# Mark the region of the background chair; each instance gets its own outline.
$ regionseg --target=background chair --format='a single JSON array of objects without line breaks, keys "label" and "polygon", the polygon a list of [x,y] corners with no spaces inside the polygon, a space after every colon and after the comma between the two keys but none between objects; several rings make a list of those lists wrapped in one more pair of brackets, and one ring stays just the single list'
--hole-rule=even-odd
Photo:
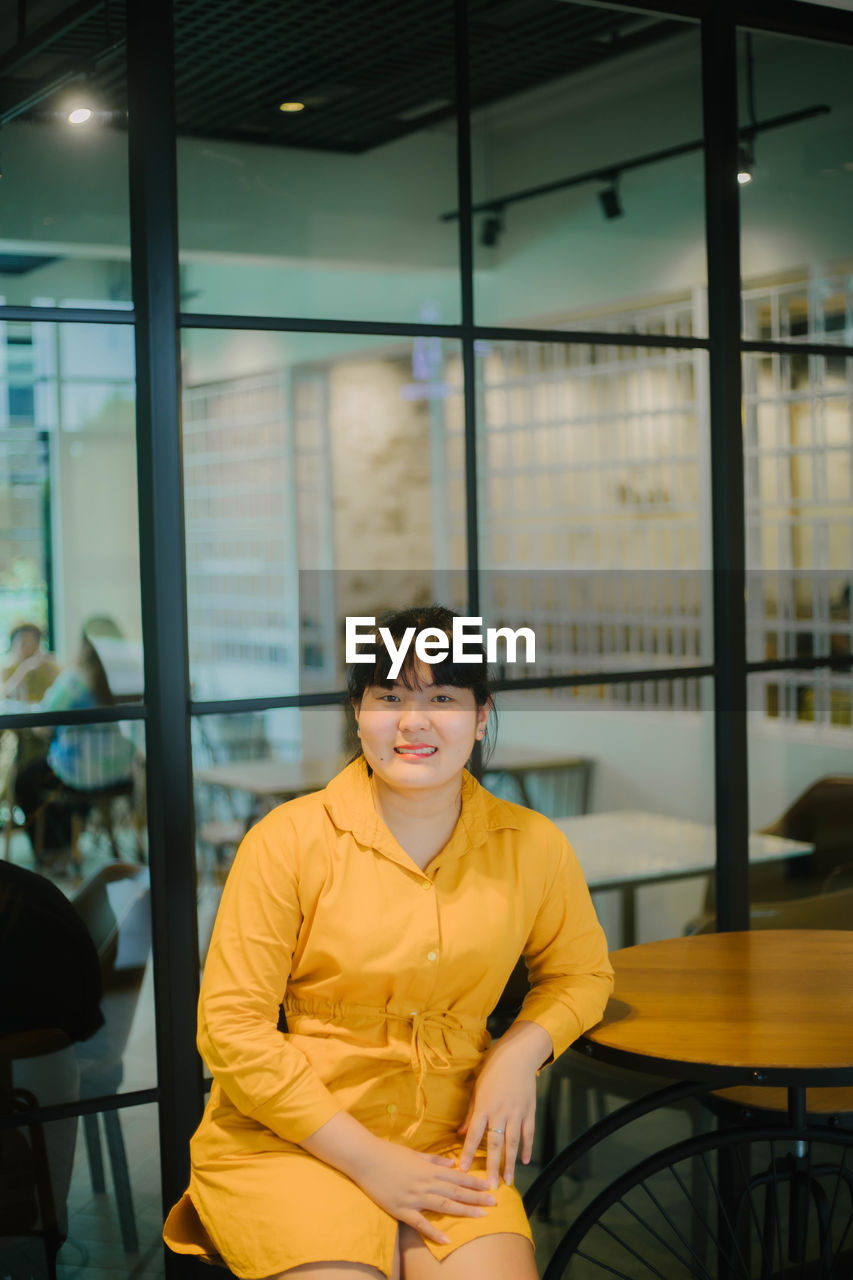
[{"label": "background chair", "polygon": [[[150,884],[147,869],[132,864],[117,862],[102,867],[80,890],[72,902],[95,943],[101,965],[105,1026],[77,1048],[80,1064],[80,1097],[89,1098],[114,1095],[119,1089],[124,1075],[123,1056],[134,1017],[151,946]],[[124,1247],[127,1253],[137,1252],[138,1239],[119,1110],[108,1110],[101,1113],[107,1145]],[[93,1191],[104,1192],[105,1183],[98,1114],[84,1116],[84,1127]]]},{"label": "background chair", "polygon": [[569,763],[546,765],[511,770],[485,769],[482,784],[495,795],[533,809],[552,819],[588,813],[592,785],[594,760],[579,758]]},{"label": "background chair", "polygon": [[[853,775],[827,775],[809,786],[777,820],[763,828],[760,832],[814,844],[814,852],[803,856],[753,865],[750,869],[750,889],[752,900],[764,903],[791,898],[811,896],[820,892],[830,879],[838,883],[853,876]],[[715,903],[714,879],[710,876],[704,908],[707,913],[713,911]]]},{"label": "background chair", "polygon": [[[27,1280],[40,1276],[56,1277],[56,1255],[67,1234],[66,1202],[71,1180],[78,1119],[73,1117],[44,1123],[36,1120],[17,1127],[0,1130],[0,1275]],[[0,1037],[0,1115],[12,1115],[55,1103],[74,1101],[78,1096],[79,1074],[76,1056],[66,1033],[57,1027],[11,1033]]]}]

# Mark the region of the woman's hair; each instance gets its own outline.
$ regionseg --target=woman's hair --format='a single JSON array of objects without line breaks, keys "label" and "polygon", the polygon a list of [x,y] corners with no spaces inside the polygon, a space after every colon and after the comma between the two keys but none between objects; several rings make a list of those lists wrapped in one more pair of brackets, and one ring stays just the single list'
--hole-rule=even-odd
[{"label": "woman's hair", "polygon": [[105,670],[95,647],[84,632],[81,637],[81,642],[76,661],[76,665],[83,674],[97,705],[102,706],[113,706],[114,700]]},{"label": "woman's hair", "polygon": [[[434,604],[396,611],[379,618],[376,630],[375,662],[351,663],[347,676],[348,706],[359,705],[366,689],[377,686],[392,687],[393,681],[390,676],[392,658],[379,636],[378,627],[385,627],[397,647],[408,629],[414,628],[415,636],[424,629],[437,630],[448,637],[448,655],[429,667],[433,684],[471,690],[478,709],[492,702],[493,696],[485,650],[466,639],[465,648],[468,655],[476,655],[482,660],[474,662],[455,663],[452,654],[452,621],[459,615],[444,606]],[[424,666],[416,654],[413,636],[397,678],[408,689],[419,689]],[[483,743],[484,756],[491,752],[496,726],[496,714],[492,709],[487,730],[487,742]],[[354,754],[361,755],[360,746]]]}]

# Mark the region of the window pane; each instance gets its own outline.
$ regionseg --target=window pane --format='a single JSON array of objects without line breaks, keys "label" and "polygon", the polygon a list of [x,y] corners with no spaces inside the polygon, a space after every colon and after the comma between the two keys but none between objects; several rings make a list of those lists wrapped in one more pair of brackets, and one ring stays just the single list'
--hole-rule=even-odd
[{"label": "window pane", "polygon": [[[3,216],[0,231],[0,303],[12,305],[87,306],[128,308],[131,304],[127,140],[127,109],[123,18],[108,7],[93,5],[81,19],[63,24],[55,21],[60,4],[29,6],[26,37],[36,43],[37,55],[17,62],[4,81],[3,114]],[[0,55],[7,59],[17,39],[17,26],[11,11],[0,35]],[[44,30],[52,26],[57,34],[45,42]]]},{"label": "window pane", "polygon": [[409,598],[433,598],[435,574],[464,567],[464,458],[459,344],[436,339],[373,339],[357,336],[188,331],[184,335],[184,397],[183,432],[191,680],[195,699],[258,696],[341,688],[337,651],[346,614],[376,614],[398,602],[401,581]]},{"label": "window pane", "polygon": [[[746,355],[744,359],[745,494],[747,543],[748,656],[754,660],[851,654],[850,590],[853,555],[853,477],[851,470],[853,381],[853,360]],[[768,681],[766,688],[768,714],[788,722],[801,722],[827,727],[850,724],[849,696],[842,693],[845,677],[802,671]]]},{"label": "window pane", "polygon": [[[35,1145],[32,1127],[4,1132],[4,1174],[14,1179],[16,1197],[4,1199],[4,1235],[0,1250],[3,1266],[12,1276],[57,1274],[50,1264],[56,1252],[45,1232],[51,1208],[43,1187],[49,1182],[59,1234],[58,1275],[76,1275],[90,1270],[107,1275],[162,1275],[162,1221],[157,1108],[151,1104],[107,1113],[51,1121],[35,1127]],[[42,1102],[48,1102],[63,1076],[73,1077],[74,1065],[68,1050],[17,1064],[15,1070]],[[120,1209],[114,1189],[118,1181],[126,1194]]]},{"label": "window pane", "polygon": [[537,674],[695,664],[710,660],[712,634],[711,611],[707,401],[707,360],[704,352],[507,342],[478,342],[477,375],[479,504],[483,607],[492,625],[533,626],[537,638]]},{"label": "window pane", "polygon": [[756,912],[752,927],[849,929],[853,916],[848,900],[853,896],[853,780],[850,763],[853,740],[853,677],[847,674],[803,670],[752,675],[749,680],[749,789],[750,823],[776,851],[775,860],[759,870],[753,867],[751,896]]},{"label": "window pane", "polygon": [[[659,16],[550,0],[534,6],[503,5],[472,16],[471,48],[473,173],[476,311],[479,323],[685,334],[706,332],[702,130],[698,27]],[[583,176],[584,181],[503,205],[502,198]],[[654,160],[655,153],[697,144],[683,154]]]},{"label": "window pane", "polygon": [[459,320],[458,229],[439,216],[456,202],[455,72],[453,46],[453,8],[449,0],[428,0],[412,7],[279,3],[255,22],[238,0],[220,6],[214,26],[191,0],[178,0],[175,10],[180,228],[183,304],[188,311],[366,319],[454,322]]},{"label": "window pane", "polygon": [[[853,191],[853,49],[763,33],[740,33],[741,82],[740,122],[750,181],[740,187],[741,263],[744,286],[744,334],[751,339],[787,339],[801,337],[824,342],[853,342],[849,261],[853,246],[853,232],[849,215]],[[802,117],[750,136],[751,124],[790,115]]]},{"label": "window pane", "polygon": [[[79,647],[81,630],[103,639],[101,656],[113,696],[137,699],[143,692],[139,579],[133,330],[128,326],[8,322],[0,325],[0,624],[5,642],[11,628],[22,621],[35,623],[42,631],[43,648],[54,651],[61,665],[71,661]],[[7,673],[25,655],[12,652],[2,662]],[[19,685],[11,696],[33,700],[33,691]]]},{"label": "window pane", "polygon": [[356,740],[351,736],[343,705],[278,709],[261,712],[199,716],[193,718],[192,733],[200,955],[204,960],[224,881],[238,845],[246,830],[274,806],[303,793],[322,789],[355,753]]},{"label": "window pane", "polygon": [[607,692],[620,686],[503,693],[498,695],[499,735],[485,781],[499,795],[537,807],[562,827],[580,860],[612,948],[638,941],[681,935],[687,922],[703,911],[709,874],[714,864],[713,718],[711,680],[682,681],[689,690],[679,704],[671,698],[671,681],[642,683],[643,699],[614,697]]}]

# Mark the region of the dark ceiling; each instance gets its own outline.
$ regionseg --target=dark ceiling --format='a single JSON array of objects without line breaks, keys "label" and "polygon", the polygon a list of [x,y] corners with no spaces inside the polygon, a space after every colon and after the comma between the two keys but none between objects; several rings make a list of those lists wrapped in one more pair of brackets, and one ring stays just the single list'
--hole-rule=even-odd
[{"label": "dark ceiling", "polygon": [[[453,5],[446,0],[175,0],[177,130],[183,135],[357,154],[453,115],[455,94]],[[684,23],[557,0],[469,0],[472,107],[484,106],[685,30]],[[90,92],[106,124],[123,127],[126,109],[123,33],[125,0],[30,0],[27,25],[22,42],[11,3],[0,20],[0,120],[57,118],[70,92]],[[282,100],[306,103],[302,112],[285,114],[278,109]]]}]

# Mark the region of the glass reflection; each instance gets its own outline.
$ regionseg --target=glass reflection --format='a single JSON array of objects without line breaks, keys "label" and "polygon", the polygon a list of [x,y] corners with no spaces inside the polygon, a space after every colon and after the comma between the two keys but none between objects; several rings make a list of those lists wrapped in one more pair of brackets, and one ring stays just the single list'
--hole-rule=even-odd
[{"label": "glass reflection", "polygon": [[700,49],[697,29],[662,16],[551,1],[526,9],[524,5],[471,19],[472,143],[476,317],[479,323],[655,333],[706,334]]},{"label": "glass reflection", "polygon": [[[850,142],[853,113],[853,54],[848,47],[757,32],[742,32],[739,38],[741,135],[752,180],[740,186],[741,266],[744,283],[744,335],[752,339],[807,339],[824,342],[853,342],[849,263],[853,242],[849,213],[853,189],[853,154]],[[794,117],[778,127],[763,129],[761,124],[782,117]]]},{"label": "glass reflection", "polygon": [[[14,22],[4,27],[4,57],[16,60],[6,80],[3,107],[3,182],[5,195],[0,251],[0,303],[17,306],[130,307],[129,202],[124,34],[116,19],[97,6],[77,15],[72,29],[56,30],[56,5],[30,13],[25,41],[38,56],[17,59],[18,46],[13,50]],[[85,119],[71,113],[89,110]]]},{"label": "glass reflection", "polygon": [[[851,922],[850,899],[853,888],[853,775],[850,768],[851,734],[849,715],[853,676],[825,670],[758,673],[749,677],[749,801],[751,825],[779,844],[779,856],[773,864],[753,870],[750,889],[757,927],[848,928]],[[847,719],[818,714],[821,708],[829,712],[833,706],[847,708]],[[806,717],[811,721],[806,730],[798,721]]]},{"label": "glass reflection", "polygon": [[[175,4],[179,222],[184,309],[210,313],[457,323],[460,317],[457,227],[441,220],[441,212],[456,203],[456,139],[453,5],[443,0],[419,7],[414,28],[411,12],[391,7],[358,6],[336,10],[334,39],[330,39],[328,13],[290,0],[282,0],[266,15],[266,39],[259,41],[236,0],[221,6],[221,22],[211,29],[188,0]],[[213,59],[224,59],[235,76],[224,108],[220,78],[197,74],[199,40]],[[290,49],[286,68],[282,67],[280,48]],[[289,101],[302,109],[281,111]]]},{"label": "glass reflection", "polygon": [[200,956],[203,963],[222,888],[236,850],[246,830],[275,806],[305,793],[320,790],[354,755],[355,743],[343,705],[277,709],[254,713],[237,713],[194,717],[192,727],[197,872],[199,888],[199,924]]},{"label": "glass reflection", "polygon": [[[0,633],[5,638],[20,622],[32,622],[42,630],[42,645],[64,664],[75,653],[83,626],[96,620],[110,653],[103,652],[114,696],[124,698],[142,694],[139,584],[133,331],[127,326],[27,323],[0,324]],[[31,691],[20,687],[1,696],[31,700]]]},{"label": "glass reflection", "polygon": [[[643,348],[508,342],[479,342],[477,362],[478,466],[483,608],[491,624],[534,627],[538,642],[534,675],[698,664],[711,654],[710,493],[708,481],[707,358],[705,352],[653,351]],[[603,696],[646,701],[642,684]],[[695,683],[674,692],[676,699]]]},{"label": "glass reflection", "polygon": [[[4,1131],[4,1173],[10,1177],[3,1204],[3,1237],[0,1241],[0,1269],[13,1276],[75,1275],[90,1269],[108,1275],[162,1275],[160,1188],[157,1107],[145,1106],[44,1122]],[[43,1046],[40,1056],[17,1060],[13,1070],[25,1072],[28,1093],[45,1105],[68,1092],[61,1082],[73,1080],[74,1064],[70,1051]],[[104,1154],[101,1150],[98,1125],[109,1135],[110,1188],[104,1184]]]},{"label": "glass reflection", "polygon": [[[138,726],[113,722],[81,726],[60,726],[54,731],[6,730],[3,735],[4,766],[3,857],[0,868],[0,1034],[29,1036],[58,1032],[73,1048],[77,1069],[74,1094],[63,1101],[149,1087],[156,1082],[153,1036],[153,991],[151,973],[150,889],[144,830],[144,757],[132,740]],[[118,743],[124,760],[121,779],[105,775],[101,785],[93,784],[97,769],[116,766]],[[67,763],[85,770],[89,786],[70,785],[63,777]]]},{"label": "glass reflection", "polygon": [[405,599],[442,597],[435,578],[465,564],[462,375],[458,344],[437,339],[373,340],[361,336],[242,333],[185,330],[183,432],[189,635],[194,699],[273,695],[340,688],[340,619],[349,614],[375,615]]},{"label": "glass reflection", "polygon": [[682,683],[696,686],[679,699],[673,698],[669,680],[644,682],[645,700],[606,698],[607,686],[501,693],[497,700],[500,728],[496,749],[487,765],[486,786],[509,799],[530,803],[555,821],[569,840],[582,865],[611,948],[679,935],[704,907],[708,877],[715,863],[712,688],[709,678]]}]

